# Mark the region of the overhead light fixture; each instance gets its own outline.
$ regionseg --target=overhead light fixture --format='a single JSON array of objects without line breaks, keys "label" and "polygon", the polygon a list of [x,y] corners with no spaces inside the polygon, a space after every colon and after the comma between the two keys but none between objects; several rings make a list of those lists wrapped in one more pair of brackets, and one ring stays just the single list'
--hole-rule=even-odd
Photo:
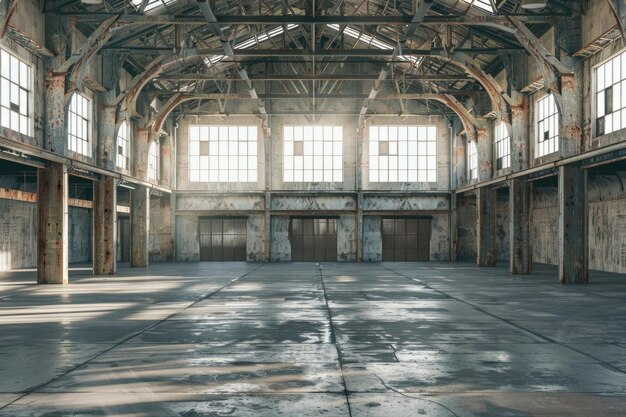
[{"label": "overhead light fixture", "polygon": [[542,9],[546,7],[548,1],[544,0],[522,0],[521,7],[522,8],[527,10],[536,11],[542,10]]},{"label": "overhead light fixture", "polygon": [[94,5],[101,4],[104,2],[101,0],[82,0],[80,1],[84,4]]}]

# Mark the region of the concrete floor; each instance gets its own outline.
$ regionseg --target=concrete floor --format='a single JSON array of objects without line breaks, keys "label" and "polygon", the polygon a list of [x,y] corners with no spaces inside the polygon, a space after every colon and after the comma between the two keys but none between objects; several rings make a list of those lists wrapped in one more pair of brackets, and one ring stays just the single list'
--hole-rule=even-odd
[{"label": "concrete floor", "polygon": [[409,263],[359,264],[299,264],[189,263],[185,264],[156,264],[146,269],[122,268],[118,277],[91,277],[88,270],[72,271],[70,286],[34,286],[34,272],[0,274],[0,416],[122,416],[127,417],[198,416],[459,416],[532,416],[605,417],[626,415],[626,276],[595,274],[589,286],[558,286],[554,269],[544,267],[531,277],[511,277],[504,268],[478,269],[467,264]]}]

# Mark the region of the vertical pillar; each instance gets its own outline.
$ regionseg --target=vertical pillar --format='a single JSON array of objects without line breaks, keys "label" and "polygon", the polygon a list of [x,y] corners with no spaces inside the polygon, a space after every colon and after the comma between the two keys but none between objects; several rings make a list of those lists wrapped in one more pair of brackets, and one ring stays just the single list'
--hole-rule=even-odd
[{"label": "vertical pillar", "polygon": [[559,171],[559,277],[561,284],[572,283],[588,283],[588,260],[586,248],[587,241],[586,224],[586,202],[587,172],[578,164],[560,166]]},{"label": "vertical pillar", "polygon": [[525,178],[510,179],[509,196],[510,239],[510,272],[514,274],[528,274],[532,273],[532,255],[530,241],[530,221],[531,183],[528,183]]},{"label": "vertical pillar", "polygon": [[493,135],[494,131],[493,126],[493,122],[487,122],[485,123],[481,123],[481,126],[477,126],[477,141],[478,163],[478,177],[479,181],[486,181],[491,179],[493,175]]},{"label": "vertical pillar", "polygon": [[576,68],[574,74],[561,74],[561,98],[560,102],[561,106],[560,110],[561,134],[561,155],[563,158],[579,154],[583,148],[582,140],[583,136],[583,130],[582,126],[583,120],[583,96],[581,80],[582,80],[582,72],[580,69],[580,64],[570,64]]},{"label": "vertical pillar", "polygon": [[116,273],[116,246],[117,241],[116,237],[117,225],[116,181],[113,177],[103,176],[103,178],[94,182],[93,226],[94,230],[93,267],[95,275],[112,275]]},{"label": "vertical pillar", "polygon": [[511,168],[512,172],[517,172],[528,168],[529,154],[529,127],[528,122],[529,110],[528,99],[525,94],[513,90],[512,97],[514,102],[511,106],[511,137],[510,141],[511,161]]},{"label": "vertical pillar", "polygon": [[146,186],[140,185],[135,185],[135,189],[131,192],[131,267],[144,267],[148,266],[149,260],[149,219],[150,195],[149,190]]},{"label": "vertical pillar", "polygon": [[449,222],[450,232],[449,255],[449,260],[452,262],[456,262],[458,258],[457,255],[458,230],[457,209],[457,201],[458,197],[453,190],[450,196],[450,205]]},{"label": "vertical pillar", "polygon": [[38,218],[38,235],[37,280],[38,284],[68,284],[68,171],[65,165],[49,161],[47,169],[40,169],[38,173],[38,200],[37,204]]},{"label": "vertical pillar", "polygon": [[495,266],[496,262],[495,231],[495,191],[487,187],[476,190],[477,196],[477,263],[479,267],[491,266]]}]

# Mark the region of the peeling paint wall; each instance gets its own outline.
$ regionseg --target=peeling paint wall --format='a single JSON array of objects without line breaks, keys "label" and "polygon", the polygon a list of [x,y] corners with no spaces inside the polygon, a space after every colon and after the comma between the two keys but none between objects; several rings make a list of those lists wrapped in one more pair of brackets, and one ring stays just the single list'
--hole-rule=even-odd
[{"label": "peeling paint wall", "polygon": [[198,233],[199,219],[197,216],[176,216],[176,261],[200,261],[200,246]]},{"label": "peeling paint wall", "polygon": [[475,262],[477,257],[476,248],[476,232],[477,220],[476,213],[476,198],[473,196],[459,196],[457,204],[457,260],[465,262]]},{"label": "peeling paint wall", "polygon": [[149,248],[149,257],[150,261],[165,261],[170,262],[174,260],[174,238],[172,233],[171,220],[171,208],[169,195],[160,198],[156,197],[150,197]]},{"label": "peeling paint wall", "polygon": [[534,263],[550,264],[554,265],[558,265],[558,250],[559,246],[558,231],[559,224],[558,191],[557,187],[534,187],[533,191],[531,223],[531,243]]},{"label": "peeling paint wall", "polygon": [[498,189],[496,192],[496,260],[504,264],[510,260],[510,232],[509,197],[508,187],[504,189]]},{"label": "peeling paint wall", "polygon": [[450,261],[450,235],[449,231],[450,227],[449,217],[447,213],[445,214],[432,215],[431,235],[430,246],[430,259],[433,261]]},{"label": "peeling paint wall", "polygon": [[340,215],[337,224],[337,261],[346,261],[353,262],[357,260],[357,221],[356,214],[349,214],[345,215]]},{"label": "peeling paint wall", "polygon": [[265,236],[265,217],[263,213],[259,215],[251,215],[247,217],[247,240],[246,249],[247,253],[246,257],[247,261],[256,262],[261,262],[265,260],[265,247],[266,243]]},{"label": "peeling paint wall", "polygon": [[[0,271],[7,271],[12,269],[36,267],[37,259],[37,206],[33,203],[11,200],[0,199],[0,212],[4,213],[0,221]],[[69,222],[68,226],[69,244],[68,251],[70,263],[92,261],[92,209],[69,207]]]},{"label": "peeling paint wall", "polygon": [[381,228],[382,216],[364,216],[363,221],[363,260],[369,262],[378,262],[382,261],[382,232]]},{"label": "peeling paint wall", "polygon": [[289,239],[289,226],[290,218],[287,216],[272,216],[270,229],[271,231],[270,258],[271,261],[291,261],[291,245]]}]

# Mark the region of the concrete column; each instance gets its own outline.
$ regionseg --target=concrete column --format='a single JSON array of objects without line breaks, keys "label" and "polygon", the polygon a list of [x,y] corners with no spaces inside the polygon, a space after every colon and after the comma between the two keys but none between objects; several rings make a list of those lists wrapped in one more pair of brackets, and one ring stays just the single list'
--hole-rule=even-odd
[{"label": "concrete column", "polygon": [[559,167],[559,278],[562,284],[571,283],[588,283],[588,261],[587,250],[586,203],[587,173],[579,164]]},{"label": "concrete column", "polygon": [[495,191],[487,187],[476,190],[477,198],[477,265],[481,267],[490,266],[495,266],[496,262],[495,229],[496,224],[495,219]]},{"label": "concrete column", "polygon": [[65,165],[49,161],[47,169],[40,169],[38,173],[38,200],[37,204],[38,218],[38,237],[37,280],[38,284],[68,284],[68,171]]},{"label": "concrete column", "polygon": [[131,193],[131,267],[144,267],[148,266],[149,260],[149,233],[150,193],[148,188],[142,185],[134,185],[135,189]]},{"label": "concrete column", "polygon": [[116,170],[117,144],[116,113],[117,105],[114,104],[115,96],[115,91],[106,91],[103,95],[102,103],[98,108],[98,159],[102,167],[111,170]]},{"label": "concrete column", "polygon": [[478,162],[478,177],[479,181],[486,181],[491,179],[493,175],[493,135],[494,131],[493,122],[486,122],[477,127],[477,140]]},{"label": "concrete column", "polygon": [[454,191],[450,194],[450,211],[449,215],[450,239],[450,253],[449,258],[451,262],[456,262],[458,258],[457,255],[458,228],[457,213],[457,199],[458,197]]},{"label": "concrete column", "polygon": [[66,120],[65,85],[65,73],[59,74],[49,72],[46,77],[45,83],[46,132],[44,144],[45,149],[60,155],[65,155],[67,148]]},{"label": "concrete column", "polygon": [[579,69],[581,65],[576,65],[576,70],[574,74],[561,74],[561,96],[562,108],[560,108],[561,136],[561,147],[560,151],[562,157],[567,157],[575,155],[581,152],[583,148],[582,144],[583,130],[583,98],[582,85],[580,81],[582,78],[582,71]]},{"label": "concrete column", "polygon": [[133,145],[133,156],[131,164],[136,178],[143,180],[147,180],[148,172],[148,161],[149,149],[151,141],[149,129],[146,129],[137,127],[135,130]]},{"label": "concrete column", "polygon": [[516,172],[529,168],[529,142],[530,138],[528,121],[529,119],[529,109],[528,98],[525,94],[514,91],[512,97],[514,102],[511,106],[511,112],[512,116],[511,121],[511,168],[512,172]]},{"label": "concrete column", "polygon": [[528,274],[532,273],[532,252],[530,242],[530,237],[531,189],[532,185],[523,178],[510,179],[509,196],[510,239],[510,272],[514,274]]},{"label": "concrete column", "polygon": [[93,225],[94,229],[93,262],[94,275],[114,275],[116,272],[116,233],[117,229],[116,200],[116,179],[105,176],[99,181],[94,181]]}]

